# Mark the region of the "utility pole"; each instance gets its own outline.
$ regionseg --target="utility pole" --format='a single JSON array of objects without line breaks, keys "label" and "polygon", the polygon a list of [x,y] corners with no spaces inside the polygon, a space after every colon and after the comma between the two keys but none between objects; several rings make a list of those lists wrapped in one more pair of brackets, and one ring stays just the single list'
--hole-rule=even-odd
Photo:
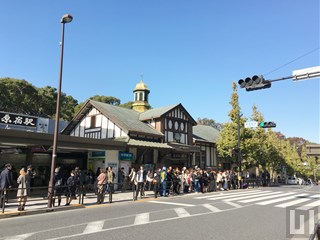
[{"label": "utility pole", "polygon": [[[240,123],[240,119],[242,115],[241,113],[240,115],[240,111],[237,116],[237,128],[238,136],[237,147],[238,149],[237,153],[237,157],[239,165],[239,173],[241,177],[242,180],[242,175],[241,158],[241,153],[240,142],[241,144],[240,135],[240,127],[241,129]],[[240,186],[242,189],[242,181],[241,179]]]}]

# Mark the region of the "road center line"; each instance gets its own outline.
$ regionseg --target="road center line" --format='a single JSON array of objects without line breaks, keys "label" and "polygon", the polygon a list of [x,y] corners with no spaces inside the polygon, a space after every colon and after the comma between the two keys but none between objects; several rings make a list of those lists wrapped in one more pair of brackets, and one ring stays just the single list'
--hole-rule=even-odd
[{"label": "road center line", "polygon": [[180,203],[168,202],[154,201],[148,201],[148,203],[152,203],[163,204],[172,205],[183,206],[190,207],[195,206],[197,205],[187,204]]},{"label": "road center line", "polygon": [[97,232],[102,230],[104,225],[104,221],[94,221],[96,222],[92,222],[88,223],[88,224],[85,229],[83,233],[92,233]]},{"label": "road center line", "polygon": [[183,208],[177,208],[173,210],[177,213],[177,215],[180,217],[185,217],[190,216],[190,213],[188,212]]}]

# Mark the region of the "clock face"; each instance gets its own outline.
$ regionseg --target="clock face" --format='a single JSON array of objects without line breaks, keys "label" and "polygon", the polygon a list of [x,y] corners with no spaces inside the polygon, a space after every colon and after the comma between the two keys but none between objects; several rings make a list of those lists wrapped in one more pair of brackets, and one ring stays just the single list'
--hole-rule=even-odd
[{"label": "clock face", "polygon": [[181,123],[180,126],[181,131],[184,131],[184,123]]},{"label": "clock face", "polygon": [[178,130],[179,126],[179,124],[176,120],[175,125],[175,130]]},{"label": "clock face", "polygon": [[169,120],[168,125],[169,129],[173,128],[172,127],[172,120]]}]

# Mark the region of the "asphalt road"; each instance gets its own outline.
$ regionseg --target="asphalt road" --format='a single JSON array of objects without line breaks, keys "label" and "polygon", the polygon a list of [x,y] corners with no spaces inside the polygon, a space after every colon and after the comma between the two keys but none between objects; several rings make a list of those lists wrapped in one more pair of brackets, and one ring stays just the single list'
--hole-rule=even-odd
[{"label": "asphalt road", "polygon": [[[267,239],[274,240],[289,239],[293,237],[303,237],[298,234],[290,234],[289,223],[290,210],[294,210],[300,214],[304,214],[305,218],[303,222],[307,223],[310,218],[309,214],[312,210],[315,217],[313,222],[319,218],[320,192],[320,187],[316,186],[312,188],[303,186],[286,186],[284,187],[260,188],[201,194],[192,194],[181,196],[168,197],[135,202],[126,202],[100,205],[79,209],[5,219],[0,220],[1,231],[0,239],[10,239],[19,240],[30,239],[34,240],[55,239],[140,239],[181,239],[185,240],[216,239]],[[296,224],[291,225],[296,229],[302,226],[302,222],[296,222],[301,218],[295,217]],[[304,231],[307,232],[307,226]]]}]

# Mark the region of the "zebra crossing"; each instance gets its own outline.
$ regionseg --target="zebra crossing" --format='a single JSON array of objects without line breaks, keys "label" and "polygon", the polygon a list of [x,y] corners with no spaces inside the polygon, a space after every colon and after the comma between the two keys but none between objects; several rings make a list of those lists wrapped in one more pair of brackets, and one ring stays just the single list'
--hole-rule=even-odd
[{"label": "zebra crossing", "polygon": [[300,210],[309,210],[316,207],[320,207],[320,194],[302,192],[293,192],[275,191],[253,190],[248,191],[224,192],[219,194],[203,196],[199,197],[194,197],[194,199],[200,200],[217,201],[221,201],[230,205],[237,207],[242,206],[246,204],[254,204],[262,206],[271,205],[277,208],[295,207]]}]

